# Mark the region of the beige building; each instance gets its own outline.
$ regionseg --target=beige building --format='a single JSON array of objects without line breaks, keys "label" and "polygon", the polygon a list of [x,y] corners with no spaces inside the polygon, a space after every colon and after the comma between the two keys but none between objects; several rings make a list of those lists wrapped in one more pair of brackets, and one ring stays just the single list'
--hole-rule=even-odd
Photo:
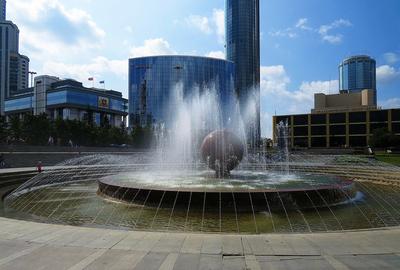
[{"label": "beige building", "polygon": [[314,109],[310,112],[315,113],[337,112],[344,111],[354,111],[373,110],[377,110],[377,103],[376,90],[366,89],[359,92],[347,92],[335,94],[328,95],[320,93],[315,94],[314,99]]}]

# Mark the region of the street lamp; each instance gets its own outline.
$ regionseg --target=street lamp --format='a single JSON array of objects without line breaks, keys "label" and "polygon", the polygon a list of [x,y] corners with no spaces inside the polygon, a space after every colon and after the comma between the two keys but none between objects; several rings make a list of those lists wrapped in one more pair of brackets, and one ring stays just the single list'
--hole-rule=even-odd
[{"label": "street lamp", "polygon": [[31,87],[34,87],[34,82],[33,84],[34,80],[34,75],[38,74],[36,73],[38,72],[31,71],[27,72],[31,75]]}]

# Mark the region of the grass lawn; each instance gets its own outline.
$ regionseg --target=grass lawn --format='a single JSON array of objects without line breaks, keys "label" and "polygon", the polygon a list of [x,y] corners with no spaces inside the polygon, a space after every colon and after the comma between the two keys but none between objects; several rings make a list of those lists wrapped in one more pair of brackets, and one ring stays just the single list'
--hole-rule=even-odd
[{"label": "grass lawn", "polygon": [[377,160],[388,163],[398,166],[400,166],[400,154],[388,154],[376,153],[375,156]]}]

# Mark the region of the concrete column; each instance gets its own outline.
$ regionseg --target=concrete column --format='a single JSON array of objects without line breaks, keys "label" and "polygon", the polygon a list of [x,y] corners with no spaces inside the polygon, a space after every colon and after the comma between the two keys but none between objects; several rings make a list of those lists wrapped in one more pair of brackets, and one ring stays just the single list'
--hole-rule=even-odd
[{"label": "concrete column", "polygon": [[350,146],[349,131],[349,112],[346,112],[346,126],[345,124],[346,130],[346,146],[348,147]]},{"label": "concrete column", "polygon": [[291,124],[290,126],[291,142],[291,147],[294,147],[294,117],[292,114],[290,117]]},{"label": "concrete column", "polygon": [[391,132],[392,132],[393,128],[392,130],[392,111],[391,109],[387,111],[388,113],[388,131]]},{"label": "concrete column", "polygon": [[370,111],[367,111],[366,114],[366,129],[367,141],[367,145],[369,145],[370,139]]},{"label": "concrete column", "polygon": [[277,143],[276,140],[276,127],[275,129],[276,125],[276,116],[273,116],[272,121],[272,129],[273,133],[272,136],[273,144]]},{"label": "concrete column", "polygon": [[308,146],[310,149],[312,145],[311,134],[311,114],[308,114]]},{"label": "concrete column", "polygon": [[330,119],[329,115],[331,114],[327,113],[326,116],[326,147],[329,148],[330,148]]}]

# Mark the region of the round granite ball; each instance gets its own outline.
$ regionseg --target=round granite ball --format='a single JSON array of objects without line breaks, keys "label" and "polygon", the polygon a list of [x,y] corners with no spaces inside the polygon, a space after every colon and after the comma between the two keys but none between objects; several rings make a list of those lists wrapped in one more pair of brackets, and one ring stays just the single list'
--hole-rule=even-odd
[{"label": "round granite ball", "polygon": [[212,169],[215,170],[218,176],[225,176],[230,174],[230,171],[237,167],[243,158],[244,152],[244,145],[236,135],[231,132],[224,130],[218,130],[211,133],[205,137],[201,146],[201,153],[203,161]]}]

